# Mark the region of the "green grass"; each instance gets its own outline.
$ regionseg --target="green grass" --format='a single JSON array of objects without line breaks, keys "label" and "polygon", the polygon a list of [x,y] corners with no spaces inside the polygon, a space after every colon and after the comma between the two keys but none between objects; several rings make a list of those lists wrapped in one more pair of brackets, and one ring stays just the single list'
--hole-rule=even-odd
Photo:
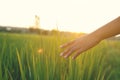
[{"label": "green grass", "polygon": [[[60,52],[63,51],[59,48],[60,44],[61,44],[74,38],[70,37],[63,37],[59,35],[55,36],[42,36],[38,35],[20,34],[16,34],[0,33],[0,80],[120,80],[120,41],[104,41],[95,47],[80,55],[76,60],[72,60],[71,57],[67,59],[65,59],[59,56]],[[37,51],[40,50],[39,52]]]}]

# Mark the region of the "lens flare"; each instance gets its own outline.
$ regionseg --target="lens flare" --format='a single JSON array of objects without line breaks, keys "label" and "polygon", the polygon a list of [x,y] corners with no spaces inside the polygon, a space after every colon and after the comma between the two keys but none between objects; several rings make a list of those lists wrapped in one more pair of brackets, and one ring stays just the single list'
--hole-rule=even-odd
[{"label": "lens flare", "polygon": [[43,51],[42,47],[41,49],[40,47],[37,52],[39,53],[37,54],[41,54]]}]

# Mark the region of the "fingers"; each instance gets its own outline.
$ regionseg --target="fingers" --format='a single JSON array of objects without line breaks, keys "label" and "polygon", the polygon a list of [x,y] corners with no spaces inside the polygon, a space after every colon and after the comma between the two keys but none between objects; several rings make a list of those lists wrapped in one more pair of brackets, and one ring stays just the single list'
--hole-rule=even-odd
[{"label": "fingers", "polygon": [[60,46],[60,48],[64,48],[74,43],[76,41],[72,40],[74,41],[71,41]]},{"label": "fingers", "polygon": [[75,53],[72,58],[73,59],[74,59],[83,52],[86,51],[94,46],[100,42],[100,40],[96,39],[93,37],[89,35],[85,35],[87,36],[84,36],[75,40],[65,44],[60,47],[62,48],[66,48],[67,46],[67,48],[63,53],[59,54],[65,58],[69,57],[74,51]]},{"label": "fingers", "polygon": [[77,50],[79,51],[75,52],[77,53],[72,57],[72,59],[76,59],[77,56],[81,54],[84,50],[82,48],[80,49],[79,50],[76,48],[71,48],[73,49],[68,49],[60,54],[60,56],[63,56],[64,58],[68,58],[71,54]]},{"label": "fingers", "polygon": [[86,45],[88,46],[84,46],[84,47],[79,49],[79,50],[76,51],[76,53],[72,58],[72,59],[76,59],[76,57],[85,51],[91,48],[93,46],[89,45]]},{"label": "fingers", "polygon": [[80,49],[76,52],[76,53],[72,58],[72,59],[76,59],[76,57],[80,55],[84,50],[82,48]]},{"label": "fingers", "polygon": [[64,58],[67,58],[68,57],[79,48],[75,46],[76,47],[71,47],[66,50],[60,54],[60,56],[64,56]]}]

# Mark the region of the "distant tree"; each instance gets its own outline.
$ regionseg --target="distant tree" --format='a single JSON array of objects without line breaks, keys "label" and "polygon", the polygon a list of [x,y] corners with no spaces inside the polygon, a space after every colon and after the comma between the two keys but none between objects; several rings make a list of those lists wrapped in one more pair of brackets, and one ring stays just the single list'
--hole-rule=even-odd
[{"label": "distant tree", "polygon": [[51,31],[52,36],[53,35],[58,35],[59,31],[54,29]]},{"label": "distant tree", "polygon": [[39,34],[41,33],[41,30],[39,29],[34,28],[30,27],[29,30],[30,33],[34,33]]},{"label": "distant tree", "polygon": [[30,27],[29,30],[30,32],[34,32],[34,28]]},{"label": "distant tree", "polygon": [[49,35],[50,33],[50,31],[48,30],[42,30],[41,34],[44,35]]}]

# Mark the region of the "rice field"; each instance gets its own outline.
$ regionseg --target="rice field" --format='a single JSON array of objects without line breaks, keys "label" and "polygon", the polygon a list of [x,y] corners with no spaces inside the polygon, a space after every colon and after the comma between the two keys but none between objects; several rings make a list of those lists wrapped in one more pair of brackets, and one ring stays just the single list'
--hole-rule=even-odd
[{"label": "rice field", "polygon": [[107,41],[105,40],[95,47],[81,54],[76,60],[72,60],[71,57],[67,59],[65,59],[59,56],[62,50],[59,48],[60,44],[62,44],[74,38],[72,37],[64,37],[60,35],[48,36],[39,35],[21,34],[16,34],[4,33],[0,33],[0,80],[120,80],[120,41]]}]

